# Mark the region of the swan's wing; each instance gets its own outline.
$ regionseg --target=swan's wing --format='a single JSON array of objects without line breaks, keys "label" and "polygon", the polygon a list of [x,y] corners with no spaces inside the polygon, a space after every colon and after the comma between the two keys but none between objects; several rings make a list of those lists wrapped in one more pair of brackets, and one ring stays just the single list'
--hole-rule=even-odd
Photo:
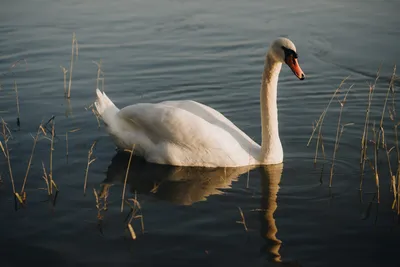
[{"label": "swan's wing", "polygon": [[201,118],[214,125],[219,127],[228,132],[237,140],[241,143],[248,143],[257,146],[259,145],[247,135],[240,129],[231,121],[218,111],[210,107],[198,102],[190,100],[184,100],[182,101],[168,101],[160,102],[163,104],[176,107],[187,111]]},{"label": "swan's wing", "polygon": [[183,146],[200,145],[210,147],[214,146],[219,143],[214,141],[222,135],[228,136],[227,132],[220,130],[205,120],[198,116],[183,109],[174,106],[166,105],[162,103],[153,104],[147,103],[140,103],[123,108],[118,113],[119,117],[132,125],[136,129],[144,132],[151,141],[155,144],[162,142],[168,142]]},{"label": "swan's wing", "polygon": [[[147,157],[151,158],[151,162],[164,162],[175,165],[184,165],[187,161],[194,165],[201,166],[209,165],[222,166],[236,166],[249,161],[249,151],[259,146],[242,132],[227,119],[221,115],[214,115],[206,110],[193,101],[191,106],[189,102],[173,103],[176,104],[159,103],[155,104],[143,103],[129,106],[122,109],[117,113],[118,117],[129,124],[133,128],[135,132],[140,132],[141,136],[145,136],[154,145],[148,146],[152,149],[146,149]],[[224,124],[224,120],[230,122]]]}]

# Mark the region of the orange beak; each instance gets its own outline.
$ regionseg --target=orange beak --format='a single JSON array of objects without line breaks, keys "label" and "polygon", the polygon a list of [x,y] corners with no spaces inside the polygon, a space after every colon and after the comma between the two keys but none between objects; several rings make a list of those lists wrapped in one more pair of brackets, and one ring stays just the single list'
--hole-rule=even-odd
[{"label": "orange beak", "polygon": [[290,68],[296,76],[297,77],[301,80],[304,80],[305,78],[305,76],[298,62],[297,58],[296,58],[292,55],[286,57],[285,62]]}]

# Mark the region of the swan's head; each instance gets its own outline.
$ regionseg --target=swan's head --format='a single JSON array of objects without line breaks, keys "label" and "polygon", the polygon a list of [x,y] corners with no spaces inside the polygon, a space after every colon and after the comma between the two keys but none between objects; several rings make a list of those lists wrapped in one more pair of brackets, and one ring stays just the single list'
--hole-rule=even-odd
[{"label": "swan's head", "polygon": [[304,80],[305,78],[304,72],[302,70],[298,62],[298,55],[296,52],[296,48],[293,42],[290,40],[286,38],[279,38],[272,43],[270,47],[270,53],[275,60],[279,62],[287,64],[293,72],[300,80]]}]

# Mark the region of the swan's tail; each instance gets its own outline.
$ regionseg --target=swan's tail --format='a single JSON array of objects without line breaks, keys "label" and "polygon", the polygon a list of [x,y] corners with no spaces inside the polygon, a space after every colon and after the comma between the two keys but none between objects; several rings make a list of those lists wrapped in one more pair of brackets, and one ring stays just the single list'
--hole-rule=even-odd
[{"label": "swan's tail", "polygon": [[107,110],[118,111],[118,110],[114,104],[108,97],[103,91],[103,93],[98,89],[96,89],[97,98],[95,102],[95,106],[98,113],[103,117],[104,114]]}]

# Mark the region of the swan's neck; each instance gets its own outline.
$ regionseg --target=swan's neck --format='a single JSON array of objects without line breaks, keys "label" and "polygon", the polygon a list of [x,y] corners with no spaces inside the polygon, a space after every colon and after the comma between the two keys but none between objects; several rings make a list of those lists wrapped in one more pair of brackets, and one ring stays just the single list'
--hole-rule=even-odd
[{"label": "swan's neck", "polygon": [[269,54],[267,54],[262,79],[262,83],[260,93],[261,117],[262,131],[262,140],[260,160],[260,164],[275,164],[283,162],[283,151],[279,136],[278,121],[277,98],[277,87],[279,75],[282,65],[283,64],[277,61]]}]

